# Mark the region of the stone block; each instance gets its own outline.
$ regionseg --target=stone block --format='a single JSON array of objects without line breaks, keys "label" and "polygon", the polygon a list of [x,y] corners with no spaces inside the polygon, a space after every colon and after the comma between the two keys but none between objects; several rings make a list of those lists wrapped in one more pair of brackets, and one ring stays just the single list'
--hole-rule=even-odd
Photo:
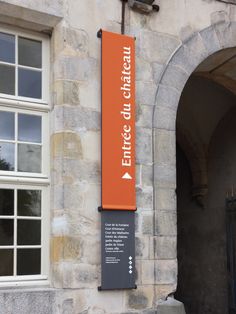
[{"label": "stone block", "polygon": [[132,290],[127,292],[126,297],[126,305],[128,309],[139,310],[141,310],[140,311],[144,309],[151,308],[153,303],[154,294],[153,287],[149,286],[139,286],[137,290]]},{"label": "stone block", "polygon": [[154,226],[153,222],[154,218],[153,213],[153,211],[146,211],[146,212],[142,214],[142,233],[144,234],[151,235],[154,233],[153,224]]},{"label": "stone block", "polygon": [[154,180],[155,188],[168,188],[175,189],[176,187],[176,170],[175,165],[171,164],[168,163],[168,159],[166,162],[167,163],[160,163],[154,164]]},{"label": "stone block", "polygon": [[98,67],[97,60],[93,58],[81,58],[77,56],[60,56],[55,62],[53,66],[55,80],[59,80],[61,79],[65,80],[86,81],[92,78],[97,73],[98,69]]},{"label": "stone block", "polygon": [[142,187],[149,186],[153,186],[153,169],[152,165],[141,165],[141,185]]},{"label": "stone block", "polygon": [[167,34],[155,32],[153,31],[143,30],[140,34],[140,36],[137,41],[139,47],[141,48],[137,50],[139,52],[141,57],[142,57],[146,60],[152,62],[156,62],[160,64],[164,64],[167,63],[170,57],[178,47],[180,43],[179,39],[173,36]]},{"label": "stone block", "polygon": [[62,260],[78,260],[81,256],[83,248],[81,239],[77,237],[60,236],[56,236],[51,239],[51,262],[56,263]]},{"label": "stone block", "polygon": [[156,106],[161,107],[168,107],[174,111],[177,111],[177,108],[178,106],[181,93],[177,90],[168,86],[162,85],[160,84],[158,87],[157,95],[156,100]]},{"label": "stone block", "polygon": [[157,90],[157,86],[155,82],[151,81],[137,81],[136,84],[136,102],[137,104],[148,105],[154,105],[155,103],[155,98]]},{"label": "stone block", "polygon": [[160,260],[163,259],[175,259],[177,256],[177,240],[176,236],[162,236],[160,237],[156,237],[154,238],[155,252],[155,258]]},{"label": "stone block", "polygon": [[166,301],[161,301],[158,306],[157,309],[157,314],[184,314],[186,313],[184,307],[183,303],[180,302],[174,299],[169,297]]},{"label": "stone block", "polygon": [[173,295],[175,293],[177,285],[177,283],[173,284],[159,284],[155,286],[156,299],[159,300],[167,300],[165,299],[169,296],[167,295]]},{"label": "stone block", "polygon": [[154,128],[163,129],[173,131],[176,129],[176,110],[173,110],[173,109],[166,106],[161,106],[157,105],[159,106],[155,106],[153,124]]},{"label": "stone block", "polygon": [[154,285],[155,283],[155,261],[153,260],[145,260],[141,261],[141,270],[142,268],[141,276],[142,276],[141,280],[143,285]]},{"label": "stone block", "polygon": [[24,314],[32,313],[45,314],[49,314],[53,313],[54,306],[55,300],[55,290],[51,289],[45,289],[43,292],[42,289],[35,289],[28,290],[30,289],[23,289],[19,291],[15,290],[10,290],[1,292],[0,297],[0,314],[11,314],[15,313]]},{"label": "stone block", "polygon": [[63,132],[59,133],[56,133],[51,136],[51,140],[52,154],[51,154],[53,158],[57,157],[66,158],[75,158],[77,159],[82,158],[83,153],[82,152],[82,148],[80,136],[78,134],[70,132]]},{"label": "stone block", "polygon": [[165,66],[165,65],[154,62],[152,64],[152,69],[153,79],[156,84],[158,84],[160,81],[164,72]]},{"label": "stone block", "polygon": [[149,62],[146,61],[139,57],[137,57],[136,60],[135,65],[136,63],[136,80],[139,81],[152,81],[152,68]]},{"label": "stone block", "polygon": [[149,257],[149,237],[145,236],[143,236],[137,237],[139,236],[135,237],[135,254],[137,259],[148,259]]},{"label": "stone block", "polygon": [[215,24],[214,26],[216,33],[218,39],[220,43],[221,49],[226,48],[235,47],[235,40],[236,26],[236,22],[232,22],[228,21],[224,23]]},{"label": "stone block", "polygon": [[189,75],[185,70],[178,66],[171,64],[170,64],[165,71],[161,80],[161,84],[171,87],[176,89],[181,93],[189,77]]},{"label": "stone block", "polygon": [[147,105],[137,104],[136,111],[136,126],[147,128],[152,128],[153,119],[153,115],[154,109],[155,107],[151,105]]},{"label": "stone block", "polygon": [[54,30],[53,34],[54,48],[54,54],[58,57],[59,55],[68,56],[73,56],[88,57],[88,42],[89,40],[88,35],[86,31],[82,29],[78,29],[70,27],[67,26],[65,22],[64,23],[60,23]]},{"label": "stone block", "polygon": [[155,280],[156,284],[175,284],[177,281],[177,261],[175,260],[156,260],[155,263]]},{"label": "stone block", "polygon": [[136,189],[137,207],[137,208],[141,209],[145,209],[149,210],[153,209],[153,188],[151,187],[142,187],[144,188],[137,187]]},{"label": "stone block", "polygon": [[136,162],[142,164],[148,164],[152,162],[152,130],[150,129],[138,127],[136,129]]},{"label": "stone block", "polygon": [[155,191],[155,203],[156,207],[155,209],[159,211],[162,210],[168,210],[175,211],[176,209],[176,194],[175,189],[167,189],[157,188]]},{"label": "stone block", "polygon": [[63,106],[58,106],[54,107],[53,113],[54,127],[55,132],[65,130],[69,131],[74,131],[82,133],[88,130],[93,131],[99,131],[101,123],[100,119],[100,113],[96,111],[89,109],[73,106],[65,105]]},{"label": "stone block", "polygon": [[77,106],[80,104],[79,89],[80,83],[76,81],[61,80],[54,82],[54,105],[60,105],[67,104]]},{"label": "stone block", "polygon": [[85,160],[96,161],[100,162],[101,156],[101,133],[97,131],[88,131],[86,132],[81,134],[81,140],[83,155],[83,159]]},{"label": "stone block", "polygon": [[175,147],[176,139],[175,132],[161,129],[154,129],[154,150],[155,162],[158,163],[164,163],[168,161],[168,165],[169,164],[175,165],[176,161]]},{"label": "stone block", "polygon": [[161,236],[176,236],[177,232],[177,220],[176,213],[174,212],[161,211],[157,211],[155,217],[155,234]]},{"label": "stone block", "polygon": [[204,44],[208,51],[209,55],[213,54],[215,52],[220,50],[221,49],[219,41],[216,34],[215,30],[213,26],[209,27],[200,32],[200,37],[201,35]]}]

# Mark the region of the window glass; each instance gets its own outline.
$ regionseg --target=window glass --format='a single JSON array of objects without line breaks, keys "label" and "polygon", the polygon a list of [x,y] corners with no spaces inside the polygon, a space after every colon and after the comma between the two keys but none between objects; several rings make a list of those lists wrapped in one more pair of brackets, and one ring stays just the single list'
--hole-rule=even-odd
[{"label": "window glass", "polygon": [[10,143],[0,142],[0,170],[10,171],[14,171],[15,166],[14,168],[15,153],[14,144]]},{"label": "window glass", "polygon": [[9,140],[14,140],[15,136],[15,126],[14,122],[15,114],[11,112],[8,112],[0,111],[0,139]]},{"label": "window glass", "polygon": [[17,224],[17,244],[20,245],[40,245],[41,243],[41,221],[39,220],[24,220],[18,219]]},{"label": "window glass", "polygon": [[12,219],[0,219],[0,244],[1,246],[8,245],[13,245],[13,232],[14,220]]},{"label": "window glass", "polygon": [[0,189],[0,215],[14,215],[14,190],[10,189]]},{"label": "window glass", "polygon": [[18,190],[17,195],[17,215],[20,216],[41,216],[41,191],[33,190]]},{"label": "window glass", "polygon": [[20,65],[28,66],[32,67],[41,68],[42,66],[42,43],[39,41],[21,37],[18,38],[18,42],[19,56],[18,61]]},{"label": "window glass", "polygon": [[24,114],[19,114],[18,117],[18,140],[22,141],[29,142],[41,143],[41,117],[39,116]]},{"label": "window glass", "polygon": [[17,252],[17,275],[27,275],[40,274],[41,272],[41,250],[39,249],[18,249]]},{"label": "window glass", "polygon": [[13,249],[0,249],[0,276],[12,276],[13,274],[13,253],[14,253]]},{"label": "window glass", "polygon": [[0,61],[11,63],[15,63],[15,36],[13,35],[8,34],[0,32]]},{"label": "window glass", "polygon": [[41,146],[32,144],[18,144],[18,171],[23,172],[29,172],[40,173],[41,171]]},{"label": "window glass", "polygon": [[42,80],[42,75],[40,71],[37,71],[19,68],[18,72],[19,76],[18,81],[18,95],[21,96],[41,99],[42,94],[41,90]]},{"label": "window glass", "polygon": [[1,64],[0,67],[0,93],[6,94],[15,95],[15,67]]}]

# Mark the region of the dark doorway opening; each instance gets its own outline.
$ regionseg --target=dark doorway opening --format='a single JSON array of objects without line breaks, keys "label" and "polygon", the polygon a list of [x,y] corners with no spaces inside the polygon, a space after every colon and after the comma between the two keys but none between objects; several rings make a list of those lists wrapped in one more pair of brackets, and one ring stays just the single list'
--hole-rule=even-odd
[{"label": "dark doorway opening", "polygon": [[235,257],[236,229],[236,210],[229,212],[227,200],[231,191],[236,189],[236,97],[232,90],[233,86],[233,79],[230,89],[198,70],[189,78],[181,97],[177,117],[177,149],[176,153],[177,165],[177,190],[178,244],[177,248],[178,256],[178,284],[175,297],[184,303],[187,314],[230,314],[235,313],[236,269]]}]

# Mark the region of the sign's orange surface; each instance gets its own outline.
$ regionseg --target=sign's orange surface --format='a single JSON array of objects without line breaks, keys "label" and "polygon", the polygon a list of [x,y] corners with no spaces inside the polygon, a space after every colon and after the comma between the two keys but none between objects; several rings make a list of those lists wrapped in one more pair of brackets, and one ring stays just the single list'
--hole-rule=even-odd
[{"label": "sign's orange surface", "polygon": [[135,181],[135,42],[134,38],[105,31],[102,31],[102,208],[113,210],[136,210]]}]

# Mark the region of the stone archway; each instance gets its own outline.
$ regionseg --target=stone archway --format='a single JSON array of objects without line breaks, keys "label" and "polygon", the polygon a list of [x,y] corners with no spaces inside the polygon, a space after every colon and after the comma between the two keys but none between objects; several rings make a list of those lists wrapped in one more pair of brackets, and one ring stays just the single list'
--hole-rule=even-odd
[{"label": "stone archway", "polygon": [[[194,70],[207,58],[216,52],[226,48],[230,48],[236,46],[236,22],[221,21],[197,33],[195,33],[182,44],[172,56],[162,75],[156,94],[156,105],[154,110],[153,121],[154,166],[154,198],[155,202],[154,206],[155,214],[156,232],[155,236],[159,245],[165,246],[167,242],[159,240],[164,237],[158,225],[164,223],[169,225],[169,236],[177,238],[176,219],[176,198],[175,194],[176,184],[176,161],[175,156],[176,152],[175,143],[176,136],[175,127],[176,116],[180,97],[186,83]],[[177,268],[177,259],[168,260],[168,255],[166,259],[168,265],[167,268]],[[173,284],[169,289],[169,293],[173,295]],[[159,261],[157,258],[156,262],[158,266]],[[164,251],[164,247],[158,248]],[[177,274],[176,276],[176,284],[177,282]]]}]

